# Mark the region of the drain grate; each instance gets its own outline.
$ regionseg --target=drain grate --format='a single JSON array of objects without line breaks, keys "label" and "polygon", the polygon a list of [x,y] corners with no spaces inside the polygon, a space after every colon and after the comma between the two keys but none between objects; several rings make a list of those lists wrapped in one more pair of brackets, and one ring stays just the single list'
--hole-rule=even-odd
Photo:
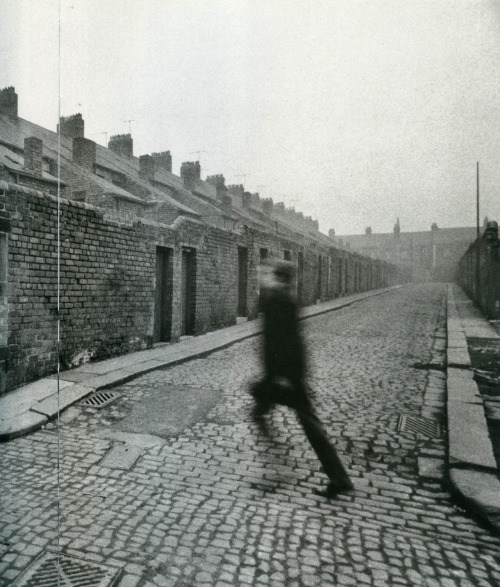
[{"label": "drain grate", "polygon": [[436,438],[441,436],[441,426],[436,420],[420,417],[416,417],[405,415],[401,415],[398,422],[397,430],[400,431],[410,432],[423,434],[429,437],[434,437]]},{"label": "drain grate", "polygon": [[121,569],[112,568],[104,565],[60,554],[58,566],[58,558],[56,553],[46,552],[39,557],[13,584],[17,587],[66,587],[112,587],[116,585],[121,573]]},{"label": "drain grate", "polygon": [[118,397],[119,397],[119,394],[108,391],[103,390],[94,393],[89,396],[80,402],[80,405],[97,408],[102,408],[108,405]]}]

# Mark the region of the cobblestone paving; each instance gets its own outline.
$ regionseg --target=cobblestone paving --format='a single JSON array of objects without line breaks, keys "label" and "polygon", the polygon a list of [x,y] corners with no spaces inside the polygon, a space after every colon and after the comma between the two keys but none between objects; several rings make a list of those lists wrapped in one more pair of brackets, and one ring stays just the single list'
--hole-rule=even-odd
[{"label": "cobblestone paving", "polygon": [[[443,423],[445,375],[439,368],[444,358],[445,285],[430,285],[407,288],[360,302],[350,307],[303,322],[309,351],[310,381],[316,407],[355,483],[356,492],[330,501],[311,492],[327,481],[292,412],[279,406],[269,418],[271,438],[260,435],[250,418],[251,401],[247,391],[249,382],[260,375],[259,338],[247,340],[202,359],[145,375],[118,388],[121,397],[102,410],[74,407],[62,415],[59,439],[53,427],[1,446],[0,524],[0,584],[9,585],[45,548],[59,545],[65,552],[123,568],[121,587],[336,586],[491,586],[500,584],[500,540],[454,503],[443,470],[446,440],[397,429],[400,414],[437,418]],[[183,430],[151,437],[140,434],[117,437],[135,408],[156,394],[180,393],[189,388],[209,391],[214,401]],[[143,448],[139,458],[128,470],[100,466],[100,462],[122,440]],[[60,531],[58,539],[57,453],[60,448]]]}]

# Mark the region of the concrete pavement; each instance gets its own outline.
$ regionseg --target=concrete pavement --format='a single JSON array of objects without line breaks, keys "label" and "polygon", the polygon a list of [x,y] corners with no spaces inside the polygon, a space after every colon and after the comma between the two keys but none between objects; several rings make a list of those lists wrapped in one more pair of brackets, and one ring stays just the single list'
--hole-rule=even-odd
[{"label": "concrete pavement", "polygon": [[475,513],[489,522],[496,530],[500,532],[500,485],[498,465],[495,458],[485,412],[484,400],[474,379],[474,373],[467,342],[468,337],[495,339],[500,337],[457,285],[449,285],[447,305],[447,409],[448,431],[448,464],[450,480],[456,492]]}]

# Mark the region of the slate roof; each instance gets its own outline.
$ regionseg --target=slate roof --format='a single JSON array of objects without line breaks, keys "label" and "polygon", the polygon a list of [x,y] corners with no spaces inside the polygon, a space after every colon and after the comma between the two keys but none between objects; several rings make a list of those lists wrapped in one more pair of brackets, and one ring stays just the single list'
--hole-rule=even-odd
[{"label": "slate roof", "polygon": [[[0,143],[0,165],[5,167],[14,172],[30,176],[36,176],[29,170],[24,167],[24,156],[17,153]],[[41,178],[45,181],[53,183],[58,183],[58,178],[45,171],[42,171]]]},{"label": "slate roof", "polygon": [[227,219],[233,224],[246,225],[263,230],[275,231],[277,222],[279,234],[290,239],[298,235],[318,241],[327,246],[334,246],[331,240],[324,234],[301,227],[278,214],[266,215],[262,210],[240,206],[234,202],[231,210],[223,209],[221,202],[217,200],[217,191],[213,185],[203,180],[194,181],[191,188],[186,188],[182,178],[159,166],[155,166],[155,173],[153,183],[143,179],[139,174],[140,166],[138,157],[126,157],[96,143],[96,165],[111,171],[122,174],[134,182],[148,196],[140,197],[73,162],[73,140],[64,136],[58,137],[57,133],[21,118],[14,119],[0,115],[0,145],[6,145],[14,155],[21,157],[24,150],[24,139],[34,135],[43,142],[43,156],[57,161],[60,140],[62,176],[70,186],[74,178],[91,194],[97,187],[107,193],[148,205],[158,202],[162,202],[174,207],[182,214],[198,218],[208,224],[225,227]]}]

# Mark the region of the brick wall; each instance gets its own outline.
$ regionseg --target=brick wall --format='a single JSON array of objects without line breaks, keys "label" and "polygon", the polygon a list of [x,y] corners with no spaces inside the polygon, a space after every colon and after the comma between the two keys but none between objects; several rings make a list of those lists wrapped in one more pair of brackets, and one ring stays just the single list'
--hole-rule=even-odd
[{"label": "brick wall", "polygon": [[[59,308],[60,334],[59,353],[62,369],[73,367],[83,363],[146,348],[152,344],[155,328],[156,268],[158,251],[171,250],[172,276],[170,340],[176,341],[182,333],[181,299],[182,251],[189,248],[196,266],[194,294],[195,311],[194,334],[199,334],[236,323],[238,307],[238,246],[248,250],[247,306],[249,319],[258,315],[260,251],[266,247],[269,261],[284,259],[284,251],[289,251],[291,261],[297,265],[299,253],[304,257],[303,305],[316,303],[318,291],[318,258],[322,258],[322,300],[339,294],[328,282],[337,283],[339,279],[334,262],[329,273],[327,269],[335,250],[251,229],[236,232],[219,229],[182,216],[169,225],[131,215],[125,219],[109,219],[105,211],[82,202],[60,199],[60,275]],[[0,272],[0,394],[57,371],[58,279],[57,198],[48,194],[0,181],[0,254],[8,261],[3,263],[4,276]],[[367,273],[373,262],[367,261],[359,265],[364,287]],[[355,259],[348,253],[342,252],[348,264],[353,265]],[[353,271],[350,267],[349,291],[352,291]]]},{"label": "brick wall", "polygon": [[[180,305],[180,268],[182,247],[193,247],[197,253],[195,334],[201,333],[234,323],[236,319],[238,236],[185,219],[179,220],[174,228],[147,221],[137,221],[124,225],[107,219],[102,211],[87,204],[61,199],[60,248],[60,353],[62,368],[68,368],[86,362],[145,348],[152,343],[154,314],[156,246],[172,247],[175,265],[172,340],[180,335],[180,315],[175,315]],[[7,278],[10,286],[7,347],[8,351],[8,367],[6,389],[11,389],[35,379],[56,372],[57,359],[57,198],[31,190],[21,190],[10,183],[9,189],[1,192],[0,206],[11,225],[8,247]]]}]

